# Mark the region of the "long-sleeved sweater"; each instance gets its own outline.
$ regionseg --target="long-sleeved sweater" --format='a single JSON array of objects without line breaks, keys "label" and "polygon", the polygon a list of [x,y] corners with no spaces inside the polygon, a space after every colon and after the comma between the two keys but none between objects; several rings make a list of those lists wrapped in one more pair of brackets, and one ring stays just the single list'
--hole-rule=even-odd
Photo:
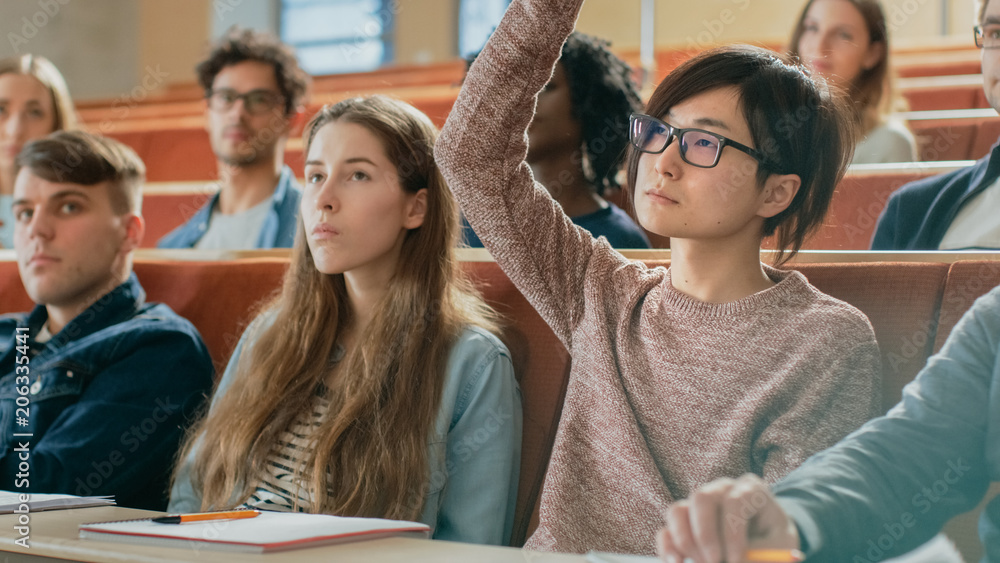
[{"label": "long-sleeved sweater", "polygon": [[589,549],[651,554],[664,509],[710,480],[751,471],[775,482],[817,451],[830,446],[878,412],[880,384],[880,356],[870,324],[860,311],[813,288],[800,273],[764,268],[776,285],[734,302],[714,304],[697,301],[672,287],[669,271],[630,261],[571,222],[542,186],[535,183],[526,161],[526,130],[532,119],[536,95],[549,79],[563,43],[573,27],[582,0],[515,0],[469,73],[435,148],[436,159],[469,220],[494,258],[572,353],[572,367],[562,415],[542,494],[539,526],[526,548],[580,553]]}]

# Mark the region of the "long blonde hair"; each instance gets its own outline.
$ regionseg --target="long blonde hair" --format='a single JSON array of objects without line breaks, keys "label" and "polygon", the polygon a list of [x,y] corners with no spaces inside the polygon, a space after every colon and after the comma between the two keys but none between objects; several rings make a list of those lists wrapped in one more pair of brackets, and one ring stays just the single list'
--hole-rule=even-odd
[{"label": "long blonde hair", "polygon": [[[866,24],[870,44],[882,44],[882,57],[872,68],[863,70],[850,86],[850,91],[846,92],[857,127],[854,132],[858,140],[862,139],[874,128],[884,122],[891,112],[906,111],[906,102],[894,88],[895,78],[890,61],[889,32],[884,10],[879,0],[848,0],[862,16]],[[815,0],[809,0],[803,8],[787,48],[789,55],[798,61],[800,57],[799,46],[805,27],[805,20],[808,12]]]},{"label": "long blonde hair", "polygon": [[[400,258],[386,295],[352,351],[341,361],[338,378],[328,389],[330,408],[312,437],[306,464],[296,472],[313,502],[306,510],[340,515],[416,519],[424,505],[423,484],[428,478],[427,443],[439,405],[448,354],[464,327],[472,324],[497,331],[495,315],[461,273],[455,254],[459,212],[431,153],[437,132],[428,118],[408,104],[382,96],[349,99],[322,109],[305,129],[306,153],[319,128],[336,120],[364,125],[381,140],[389,159],[396,165],[403,191],[411,193],[427,188],[427,213],[422,225],[406,233]],[[260,323],[238,361],[236,378],[225,394],[188,436],[179,459],[185,459],[197,441],[200,452],[191,471],[195,490],[201,492],[203,510],[228,508],[247,501],[281,435],[310,404],[319,387],[327,381],[335,344],[352,317],[343,274],[325,275],[315,268],[300,219],[293,255],[280,294],[264,311],[274,322]]]}]

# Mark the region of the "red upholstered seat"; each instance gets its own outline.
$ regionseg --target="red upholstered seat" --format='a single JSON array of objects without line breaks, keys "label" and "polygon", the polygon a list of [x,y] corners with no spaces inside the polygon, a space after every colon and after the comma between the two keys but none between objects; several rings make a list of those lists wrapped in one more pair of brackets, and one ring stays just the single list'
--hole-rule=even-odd
[{"label": "red upholstered seat", "polygon": [[931,352],[936,332],[938,314],[949,265],[944,263],[904,263],[881,262],[845,264],[802,264],[793,266],[805,275],[813,285],[832,296],[852,304],[866,314],[873,325],[882,355],[883,375],[883,409],[887,410],[900,401],[902,388],[919,372]]},{"label": "red upholstered seat", "polygon": [[[859,262],[818,264],[806,263],[792,265],[821,290],[856,306],[870,318],[882,350],[884,407],[888,408],[899,400],[901,388],[920,370],[932,349],[977,296],[1000,282],[1000,262],[917,263],[913,262]],[[521,470],[512,544],[520,546],[536,525],[538,501],[561,411],[570,365],[567,351],[498,266],[492,262],[462,262],[486,300],[504,316],[507,325],[502,336],[510,348],[522,389],[524,410],[524,430]],[[220,371],[256,308],[279,288],[288,258],[254,258],[231,261],[183,261],[151,251],[138,257],[134,268],[151,301],[165,302],[196,325],[205,340]],[[20,283],[14,260],[0,260],[0,313],[27,310],[32,306]],[[647,259],[649,266],[670,265],[668,260]],[[868,256],[858,253],[858,261]]]}]

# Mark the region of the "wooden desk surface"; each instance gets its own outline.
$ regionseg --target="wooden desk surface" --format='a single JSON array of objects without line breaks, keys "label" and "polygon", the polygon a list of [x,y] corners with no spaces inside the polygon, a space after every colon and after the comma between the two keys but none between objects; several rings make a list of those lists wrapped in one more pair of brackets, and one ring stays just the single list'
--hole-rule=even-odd
[{"label": "wooden desk surface", "polygon": [[391,538],[263,554],[238,553],[200,549],[152,547],[125,543],[78,539],[78,524],[83,523],[151,517],[160,513],[117,507],[94,507],[78,509],[36,512],[31,514],[29,550],[14,543],[19,536],[13,529],[17,515],[0,515],[0,561],[40,561],[46,558],[90,562],[137,562],[198,561],[223,562],[266,561],[384,563],[392,562],[461,563],[580,563],[586,561],[583,556],[532,552],[514,548],[482,546],[449,542],[415,539]]}]

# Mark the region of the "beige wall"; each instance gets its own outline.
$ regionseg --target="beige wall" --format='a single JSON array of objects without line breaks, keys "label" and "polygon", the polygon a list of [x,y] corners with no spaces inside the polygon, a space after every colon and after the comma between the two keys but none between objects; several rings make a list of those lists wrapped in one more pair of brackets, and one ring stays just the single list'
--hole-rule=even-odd
[{"label": "beige wall", "polygon": [[[656,2],[656,42],[658,46],[699,46],[731,41],[782,43],[787,39],[804,3],[800,0],[697,0],[684,2],[683,8],[678,8],[677,3],[660,0]],[[588,0],[584,5],[578,25],[579,30],[611,40],[615,49],[634,49],[639,47],[640,0]],[[942,0],[883,0],[893,39],[908,43],[939,35],[941,30]],[[970,40],[974,9],[974,0],[949,0],[949,32]]]},{"label": "beige wall", "polygon": [[195,81],[194,66],[204,57],[210,35],[212,0],[142,0],[139,4],[140,27],[139,40],[140,65],[139,69],[140,81],[136,86],[142,89],[151,88],[156,91],[170,83]]},{"label": "beige wall", "polygon": [[131,89],[136,82],[138,65],[137,51],[138,9],[133,0],[88,0],[84,2],[64,0],[4,0],[0,5],[0,57],[31,53],[46,56],[60,69],[74,98],[111,97]]},{"label": "beige wall", "polygon": [[421,64],[448,60],[454,56],[457,49],[457,0],[400,0],[395,18],[396,30],[396,60],[398,64]]},{"label": "beige wall", "polygon": [[[47,23],[17,49],[49,55],[64,72],[74,94],[78,99],[145,96],[169,83],[194,81],[194,65],[201,59],[215,28],[222,29],[232,23],[275,27],[276,0],[88,0],[84,2],[54,1],[60,8],[58,14],[38,16],[38,1],[0,1],[0,29],[5,37],[22,33],[25,18],[35,17]],[[804,0],[656,0],[656,44],[661,47],[737,41],[783,43]],[[396,59],[399,64],[419,64],[450,60],[457,49],[457,0],[399,0],[396,18]],[[975,0],[884,0],[894,38],[900,44],[918,43],[939,36],[943,1],[949,2],[948,27],[956,42],[970,42]],[[586,0],[579,22],[578,29],[611,40],[615,49],[635,49],[639,47],[640,0]],[[9,40],[0,42],[0,56],[15,54]]]}]

